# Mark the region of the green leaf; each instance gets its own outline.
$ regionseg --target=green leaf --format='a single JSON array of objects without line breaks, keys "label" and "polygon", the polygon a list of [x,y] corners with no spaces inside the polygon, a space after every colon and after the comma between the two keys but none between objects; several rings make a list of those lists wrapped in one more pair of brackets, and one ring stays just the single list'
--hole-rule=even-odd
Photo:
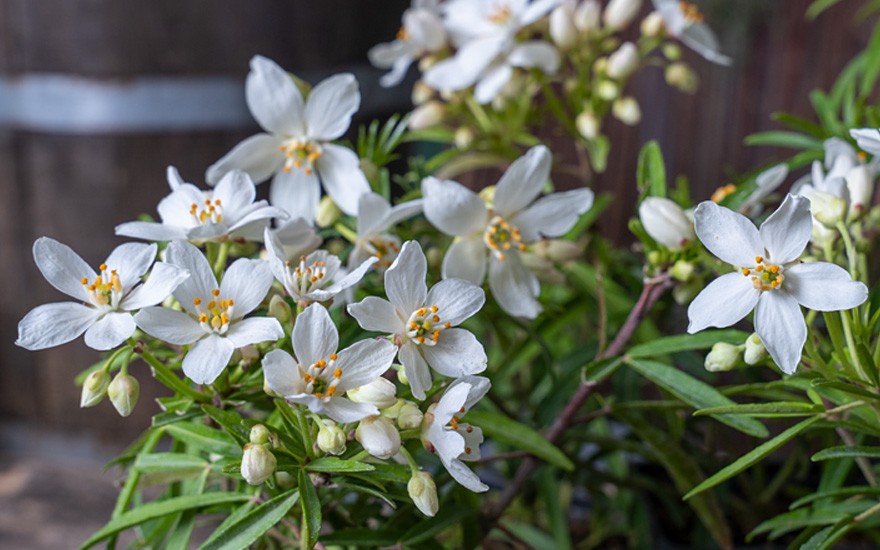
[{"label": "green leaf", "polygon": [[773,146],[801,149],[814,149],[822,147],[822,141],[817,138],[794,132],[780,131],[769,131],[749,135],[745,138],[744,143],[752,146],[756,145]]},{"label": "green leaf", "polygon": [[763,417],[786,417],[809,416],[820,414],[825,412],[825,408],[820,405],[810,403],[796,402],[771,402],[769,403],[759,403],[739,404],[727,406],[715,407],[695,411],[694,416],[700,416],[722,414],[728,414]]},{"label": "green leaf", "polygon": [[237,444],[231,436],[219,430],[204,425],[187,422],[180,422],[168,425],[164,428],[168,434],[180,441],[208,452],[228,456],[242,456],[242,447]]},{"label": "green leaf", "polygon": [[743,343],[749,334],[737,330],[728,329],[724,330],[707,330],[694,334],[675,335],[656,339],[633,347],[628,350],[626,355],[631,358],[654,357],[678,352],[711,348],[715,343],[722,342],[737,344]]},{"label": "green leaf", "polygon": [[471,509],[456,507],[444,507],[436,516],[415,525],[402,535],[400,542],[406,545],[414,545],[429,540],[439,533],[453,526],[457,525],[466,517],[474,513]]},{"label": "green leaf", "polygon": [[[735,405],[733,401],[705,383],[680,370],[662,363],[646,360],[630,358],[626,363],[645,377],[683,401],[699,409]],[[757,437],[767,437],[768,432],[765,426],[755,419],[736,415],[713,415],[717,420],[744,433]]]},{"label": "green leaf", "polygon": [[236,522],[226,526],[224,529],[215,531],[207,541],[201,546],[200,550],[222,550],[230,549],[235,550],[247,548],[266,532],[279,522],[299,500],[299,493],[298,489],[292,489],[273,498],[246,514]]},{"label": "green leaf", "polygon": [[568,550],[572,548],[569,532],[569,527],[566,514],[560,501],[562,497],[559,490],[560,482],[554,476],[553,470],[544,467],[539,474],[539,492],[545,508],[546,517],[555,541],[552,547],[561,550]]},{"label": "green leaf", "polygon": [[237,440],[239,444],[243,446],[244,444],[249,442],[250,425],[246,424],[243,418],[237,412],[220,409],[211,405],[202,405],[202,410],[223,428],[226,432]]},{"label": "green leaf", "polygon": [[646,196],[666,197],[667,191],[666,170],[661,149],[658,143],[653,140],[644,145],[639,155],[636,175],[638,188],[642,196]]},{"label": "green leaf", "polygon": [[803,421],[791,427],[747,453],[731,464],[725,467],[690,491],[682,498],[686,500],[702,492],[719,484],[749,468],[798,435],[823,417],[816,416]]},{"label": "green leaf", "polygon": [[826,137],[827,133],[825,129],[807,119],[786,113],[782,112],[776,112],[771,115],[772,119],[788,126],[803,133],[810,134],[820,139]]},{"label": "green leaf", "polygon": [[300,470],[298,476],[299,492],[301,497],[302,517],[302,537],[307,543],[307,548],[312,548],[317,542],[321,527],[322,521],[322,513],[321,504],[315,487],[308,474],[305,470]]},{"label": "green leaf", "polygon": [[574,471],[574,464],[561,450],[546,440],[541,434],[530,427],[509,418],[501,414],[480,410],[473,410],[468,412],[467,417],[468,422],[481,427],[483,431],[489,438],[527,452],[555,466],[568,471]]},{"label": "green leaf", "polygon": [[398,533],[383,531],[378,531],[367,528],[351,528],[332,532],[322,537],[323,543],[327,546],[335,545],[340,546],[369,547],[381,547],[392,546],[397,543],[400,537]]},{"label": "green leaf", "polygon": [[810,459],[814,462],[834,459],[847,458],[857,458],[862,457],[875,459],[880,458],[880,447],[864,446],[837,446],[824,449],[814,454]]},{"label": "green leaf", "polygon": [[806,12],[806,17],[811,20],[816,18],[823,12],[837,3],[841,0],[815,0],[808,8]]},{"label": "green leaf", "polygon": [[345,460],[334,457],[322,457],[306,465],[306,470],[314,472],[339,473],[374,471],[376,469],[373,465],[357,461]]},{"label": "green leaf", "polygon": [[101,541],[119,532],[142,523],[186,510],[229,504],[248,500],[250,495],[238,493],[209,493],[197,495],[187,495],[141,505],[115,518],[85,541],[81,547],[83,549],[89,548]]},{"label": "green leaf", "polygon": [[880,495],[880,487],[862,486],[856,486],[852,487],[847,487],[833,490],[816,492],[801,498],[793,502],[789,508],[793,510],[818,500],[829,498],[874,495]]},{"label": "green leaf", "polygon": [[166,452],[141,455],[137,457],[134,468],[142,472],[153,472],[165,470],[188,470],[201,471],[210,465],[207,461],[199,457],[181,453],[174,453]]}]

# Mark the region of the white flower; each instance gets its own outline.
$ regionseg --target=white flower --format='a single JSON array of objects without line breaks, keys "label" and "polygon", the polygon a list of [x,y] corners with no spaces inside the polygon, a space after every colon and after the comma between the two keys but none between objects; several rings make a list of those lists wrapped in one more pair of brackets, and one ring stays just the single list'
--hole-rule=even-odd
[{"label": "white flower", "polygon": [[379,261],[375,258],[368,258],[355,269],[342,277],[338,277],[341,271],[341,262],[338,257],[324,250],[319,250],[291,261],[285,252],[278,238],[267,229],[265,233],[265,242],[270,267],[274,276],[284,287],[288,294],[300,304],[307,305],[312,302],[324,302],[333,299],[337,294],[358,283],[374,262]]},{"label": "white flower", "polygon": [[796,370],[807,335],[807,328],[799,306],[819,311],[834,311],[854,308],[866,300],[868,292],[864,283],[853,281],[848,273],[839,266],[825,262],[799,263],[798,259],[810,239],[811,229],[809,202],[804,198],[788,195],[780,207],[758,229],[745,217],[710,201],[701,203],[695,213],[696,234],[705,246],[720,259],[737,267],[738,271],[721,276],[706,287],[689,306],[689,334],[711,327],[727,327],[739,321],[754,309],[754,326],[758,335],[774,360],[785,373],[792,374]]},{"label": "white flower", "polygon": [[317,234],[312,224],[307,220],[299,217],[290,219],[275,229],[269,229],[280,244],[286,257],[291,258],[296,258],[300,256],[309,254],[318,248],[322,242],[322,238]]},{"label": "white flower", "polygon": [[168,262],[188,270],[192,276],[177,288],[174,295],[183,307],[183,312],[161,307],[152,307],[141,310],[134,318],[140,328],[154,337],[174,345],[191,345],[182,363],[183,373],[198,384],[212,383],[227,365],[235,349],[261,342],[278,340],[285,335],[277,319],[266,317],[242,318],[260,305],[272,284],[272,274],[267,262],[240,258],[228,268],[219,285],[205,256],[194,246],[182,241],[174,241],[168,247],[165,254]]},{"label": "white flower", "polygon": [[603,21],[606,26],[618,31],[623,29],[633,20],[640,10],[642,5],[642,0],[610,0],[603,14]]},{"label": "white flower", "polygon": [[480,285],[488,272],[489,287],[500,306],[512,316],[535,318],[543,310],[537,299],[540,289],[536,276],[523,265],[519,254],[527,245],[546,237],[559,237],[571,229],[580,215],[589,210],[593,201],[593,192],[586,188],[556,193],[537,198],[550,174],[551,154],[545,146],[536,146],[512,163],[499,182],[494,194],[494,206],[488,207],[478,195],[456,182],[427,178],[422,185],[425,215],[432,224],[443,232],[457,238],[445,255],[442,268],[444,278],[455,277]]},{"label": "white flower", "polygon": [[378,68],[391,69],[391,72],[383,76],[380,80],[380,84],[385,87],[395,86],[403,79],[411,63],[427,54],[441,50],[446,45],[446,35],[438,9],[433,7],[414,6],[403,13],[403,24],[397,35],[397,39],[392,42],[377,45],[369,50],[368,55],[371,63]]},{"label": "white flower", "polygon": [[729,65],[733,62],[729,57],[721,54],[718,40],[713,31],[704,22],[704,16],[694,4],[678,0],[653,0],[654,7],[663,17],[668,32],[707,60],[722,65]]},{"label": "white flower", "polygon": [[747,198],[740,207],[740,211],[753,217],[759,215],[763,210],[762,201],[782,184],[789,174],[788,166],[784,164],[778,164],[760,173],[756,177],[756,188]]},{"label": "white flower", "polygon": [[610,78],[617,79],[623,79],[627,77],[637,69],[640,62],[638,48],[631,42],[626,42],[608,57],[606,73]]},{"label": "white flower", "polygon": [[880,129],[872,128],[864,128],[862,129],[854,129],[850,130],[851,137],[856,140],[859,148],[867,153],[875,156],[880,155]]},{"label": "white flower", "polygon": [[329,142],[341,137],[349,127],[352,114],[358,109],[360,102],[357,80],[349,73],[335,75],[316,85],[305,101],[290,76],[274,62],[262,56],[255,56],[251,61],[251,70],[246,81],[246,99],[251,112],[261,127],[267,131],[247,138],[207,170],[206,178],[209,183],[216,183],[228,171],[238,169],[249,173],[255,182],[259,183],[274,175],[270,193],[270,202],[288,212],[292,216],[313,220],[320,200],[319,178],[325,190],[344,212],[354,215],[359,196],[369,191],[369,185],[359,166],[359,159],[352,150]]},{"label": "white flower", "polygon": [[264,357],[263,366],[266,382],[269,388],[290,402],[306,405],[312,411],[319,414],[325,414],[335,421],[343,423],[353,422],[379,413],[375,406],[364,403],[356,403],[343,396],[347,390],[368,384],[383,374],[390,366],[396,352],[395,346],[387,340],[366,340],[360,341],[337,353],[338,345],[338,332],[326,309],[319,304],[313,304],[297,317],[292,334],[292,342],[295,358],[281,350],[273,350]]},{"label": "white flower", "polygon": [[838,156],[829,172],[825,174],[820,161],[813,161],[811,174],[801,178],[792,186],[792,193],[809,199],[814,220],[814,224],[819,223],[832,227],[838,222],[843,220],[847,212],[850,198],[845,176],[852,166],[851,160],[844,156]]},{"label": "white flower", "polygon": [[394,383],[387,379],[380,377],[368,384],[355,388],[349,389],[346,393],[349,399],[357,403],[368,403],[373,405],[380,409],[385,409],[395,405],[398,401],[396,394],[396,387]]},{"label": "white flower", "polygon": [[491,385],[487,377],[469,376],[458,380],[448,387],[439,401],[431,406],[424,418],[422,438],[427,448],[437,454],[443,465],[457,482],[474,492],[484,492],[489,488],[480,481],[479,477],[463,464],[462,460],[472,461],[480,459],[480,446],[483,441],[481,428],[460,422],[462,416],[481,398],[487,393]]},{"label": "white flower", "polygon": [[401,242],[397,236],[388,233],[391,227],[422,212],[423,201],[419,199],[406,202],[393,207],[382,196],[375,193],[368,193],[361,197],[358,205],[357,228],[357,234],[353,249],[349,256],[348,265],[349,269],[359,265],[372,256],[378,258],[377,269],[387,269],[397,257],[400,250]]},{"label": "white flower", "polygon": [[426,284],[427,262],[418,242],[408,241],[403,246],[399,256],[385,274],[385,287],[389,300],[371,296],[348,306],[348,311],[364,329],[393,335],[395,343],[399,346],[399,358],[414,396],[420,400],[425,399],[425,392],[432,386],[429,366],[442,375],[455,378],[484,371],[487,365],[487,358],[483,347],[473,334],[466,330],[454,327],[480,310],[485,299],[482,289],[466,281],[458,279],[447,279],[428,289]]},{"label": "white flower", "polygon": [[401,440],[400,435],[392,420],[384,416],[371,416],[361,420],[355,432],[355,437],[369,454],[380,459],[389,459],[400,452]]},{"label": "white flower", "polygon": [[239,171],[226,173],[213,190],[203,191],[191,184],[183,182],[175,168],[169,166],[167,176],[172,192],[159,202],[157,209],[162,223],[134,221],[116,226],[115,234],[142,239],[158,241],[189,240],[194,242],[215,241],[237,238],[253,241],[261,239],[263,230],[273,217],[287,219],[286,211],[269,206],[265,200],[255,201],[256,195],[255,186],[248,175]]},{"label": "white flower", "polygon": [[431,67],[424,75],[425,83],[441,92],[453,92],[475,85],[474,97],[480,103],[489,103],[511,79],[514,68],[538,68],[547,73],[555,73],[560,63],[559,54],[553,46],[545,41],[537,40],[516,43],[514,39],[518,31],[538,20],[559,4],[562,0],[453,0],[445,5],[445,25],[458,49],[454,56],[439,62]]},{"label": "white flower", "polygon": [[[96,272],[70,248],[50,238],[42,237],[35,242],[33,249],[34,259],[42,274],[53,287],[76,299],[80,303],[64,302],[41,305],[30,311],[19,323],[16,344],[29,350],[39,350],[66,343],[85,333],[85,344],[94,349],[105,350],[115,348],[132,335],[136,328],[131,312],[163,301],[189,274],[186,270],[163,262],[153,263],[157,253],[157,245],[151,244],[126,243],[116,248]],[[152,272],[147,281],[142,284],[142,277],[152,267]]]},{"label": "white flower", "polygon": [[694,231],[692,218],[677,204],[668,198],[658,197],[647,197],[641,203],[638,211],[641,222],[648,235],[658,243],[672,250],[679,250],[686,244],[696,238]]}]

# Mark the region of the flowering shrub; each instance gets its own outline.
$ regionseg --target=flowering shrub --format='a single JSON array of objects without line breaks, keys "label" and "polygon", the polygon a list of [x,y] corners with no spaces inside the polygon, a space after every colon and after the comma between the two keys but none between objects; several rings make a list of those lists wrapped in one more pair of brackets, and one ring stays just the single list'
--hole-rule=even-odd
[{"label": "flowering shrub", "polygon": [[[789,115],[782,119],[795,130],[752,136],[751,141],[805,149],[780,165],[764,167],[707,197],[691,197],[682,178],[670,187],[658,144],[646,144],[635,171],[640,201],[630,226],[639,243],[637,253],[614,249],[591,225],[609,201],[586,188],[555,190],[555,175],[576,172],[584,185],[613,158],[602,128],[607,115],[637,125],[642,108],[624,92],[628,79],[644,65],[662,66],[669,85],[693,93],[698,77],[679,58],[679,40],[710,62],[730,64],[698,9],[685,1],[653,0],[654,11],[639,20],[638,39],[623,42],[622,35],[643,13],[640,0],[414,0],[396,39],[368,52],[387,86],[399,85],[412,65],[418,65],[412,114],[360,128],[354,149],[341,141],[361,100],[353,75],[333,75],[312,88],[263,56],[253,57],[245,89],[248,107],[265,132],[248,138],[207,169],[205,191],[168,169],[171,193],[157,205],[160,222],[134,221],[116,227],[117,234],[150,242],[122,244],[95,270],[67,246],[45,236],[34,244],[35,263],[51,285],[77,301],[37,306],[20,321],[18,345],[35,351],[78,339],[107,355],[80,375],[83,407],[99,406],[105,396],[123,417],[138,405],[138,376],[152,376],[169,388],[150,427],[114,462],[128,471],[112,518],[82,546],[115,545],[120,531],[137,528],[136,547],[190,547],[197,523],[211,526],[201,548],[368,547],[472,547],[503,542],[542,548],[656,546],[661,539],[730,548],[747,533],[823,549],[848,536],[877,540],[877,438],[880,344],[872,252],[880,218],[873,199],[880,147],[880,116],[870,102],[877,78],[878,40],[844,72],[830,94],[814,91],[820,124]],[[434,157],[410,159],[409,169],[391,174],[404,142],[423,140],[449,145]],[[589,160],[572,165],[538,137],[549,123]],[[501,169],[501,178],[475,191],[452,179],[482,166]],[[778,191],[790,174],[813,163],[787,194]],[[271,178],[268,201],[257,200],[257,185]]]}]

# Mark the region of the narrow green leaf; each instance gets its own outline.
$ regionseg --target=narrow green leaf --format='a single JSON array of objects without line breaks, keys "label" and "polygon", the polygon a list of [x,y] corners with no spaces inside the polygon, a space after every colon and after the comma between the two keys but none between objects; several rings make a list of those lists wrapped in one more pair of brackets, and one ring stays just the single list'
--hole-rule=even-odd
[{"label": "narrow green leaf", "polygon": [[250,425],[246,424],[243,418],[237,412],[220,409],[211,405],[202,405],[202,410],[223,428],[227,433],[233,437],[242,445],[249,442]]},{"label": "narrow green leaf", "polygon": [[645,144],[639,154],[637,169],[637,185],[642,196],[646,196],[666,197],[667,191],[666,170],[661,149],[658,143],[652,140]]},{"label": "narrow green leaf", "polygon": [[411,546],[429,540],[439,533],[453,526],[457,525],[466,517],[474,513],[472,510],[465,508],[445,507],[434,517],[426,520],[415,525],[402,535],[400,543]]},{"label": "narrow green leaf", "polygon": [[803,421],[791,427],[747,453],[731,464],[725,467],[690,491],[682,498],[686,500],[706,490],[715,486],[749,468],[795,437],[822,418],[817,416]]},{"label": "narrow green leaf", "polygon": [[135,469],[144,472],[152,472],[164,470],[190,470],[201,471],[209,465],[207,461],[199,457],[181,453],[152,453],[138,456],[135,462]]},{"label": "narrow green leaf", "polygon": [[306,470],[314,472],[340,473],[355,472],[362,472],[373,471],[376,469],[373,465],[357,461],[347,460],[340,459],[336,457],[322,457],[306,465]]},{"label": "narrow green leaf", "polygon": [[694,412],[694,416],[700,416],[722,414],[728,414],[763,417],[786,417],[809,416],[817,414],[821,414],[825,412],[825,408],[820,405],[810,403],[796,402],[771,402],[769,403],[758,403],[740,404],[702,409]]},{"label": "narrow green leaf", "polygon": [[119,532],[139,524],[165,516],[187,510],[240,502],[249,499],[250,495],[238,493],[208,493],[197,495],[187,495],[160,501],[151,502],[140,506],[118,516],[86,540],[80,548],[84,549],[89,548],[101,541]]},{"label": "narrow green leaf", "polygon": [[332,545],[343,546],[366,547],[390,547],[397,543],[400,537],[399,533],[384,531],[378,531],[367,528],[351,528],[332,532],[322,537],[323,543],[328,546]]},{"label": "narrow green leaf", "polygon": [[481,427],[483,431],[490,439],[513,446],[518,449],[526,451],[543,460],[567,471],[573,471],[574,465],[570,459],[559,449],[544,438],[541,434],[530,427],[509,418],[501,414],[479,410],[468,411],[467,421]]},{"label": "narrow green leaf", "polygon": [[827,491],[816,492],[801,498],[790,504],[789,509],[796,509],[818,500],[829,498],[857,496],[880,495],[880,487],[862,486],[848,487]]},{"label": "narrow green leaf", "polygon": [[776,112],[771,115],[772,119],[788,126],[803,133],[810,134],[818,138],[823,139],[827,133],[824,128],[807,119],[786,113],[782,112]]},{"label": "narrow green leaf", "polygon": [[841,0],[815,0],[808,8],[806,12],[806,17],[811,20],[816,18],[823,12],[834,5]]},{"label": "narrow green leaf", "polygon": [[[733,401],[705,383],[680,370],[662,363],[648,360],[631,358],[627,361],[628,365],[645,377],[683,401],[699,409],[735,405]],[[765,426],[753,418],[726,414],[712,416],[717,420],[744,433],[757,437],[767,437],[768,432]]]},{"label": "narrow green leaf", "polygon": [[165,427],[168,434],[180,441],[211,453],[216,453],[225,456],[242,456],[242,447],[234,441],[232,437],[221,431],[204,425],[187,422],[180,422],[174,424],[170,424]]},{"label": "narrow green leaf", "polygon": [[539,473],[539,491],[544,504],[546,517],[555,541],[552,547],[561,550],[572,549],[567,518],[560,500],[559,482],[554,476],[554,471],[546,467]]},{"label": "narrow green leaf", "polygon": [[708,330],[693,334],[677,335],[660,338],[634,346],[627,351],[626,356],[633,358],[653,357],[685,351],[711,348],[715,343],[722,342],[737,344],[743,343],[749,334],[737,330],[728,329],[724,330]]},{"label": "narrow green leaf", "polygon": [[880,458],[880,447],[866,446],[837,446],[824,449],[814,454],[810,459],[814,462],[834,459],[847,458],[857,458],[862,457],[875,459]]},{"label": "narrow green leaf", "polygon": [[322,521],[322,513],[321,504],[315,487],[308,474],[305,470],[300,470],[298,475],[299,493],[301,498],[302,516],[302,525],[301,527],[303,539],[307,541],[307,548],[311,549],[317,542],[321,527]]},{"label": "narrow green leaf", "polygon": [[798,149],[813,149],[822,147],[822,141],[814,137],[794,132],[780,131],[769,131],[749,135],[744,140],[744,144],[752,146],[758,145],[763,146],[774,146]]},{"label": "narrow green leaf", "polygon": [[214,532],[208,540],[201,546],[199,550],[242,550],[247,548],[266,532],[279,522],[299,500],[299,493],[298,489],[292,489],[273,498],[246,514],[236,522]]}]

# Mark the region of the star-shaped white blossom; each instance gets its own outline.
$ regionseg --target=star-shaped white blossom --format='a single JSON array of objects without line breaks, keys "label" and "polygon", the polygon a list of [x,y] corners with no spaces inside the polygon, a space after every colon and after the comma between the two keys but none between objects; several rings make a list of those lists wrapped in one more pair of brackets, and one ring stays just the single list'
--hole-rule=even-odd
[{"label": "star-shaped white blossom", "polygon": [[369,50],[368,57],[375,67],[392,70],[380,79],[380,84],[385,87],[395,86],[402,80],[411,64],[416,60],[427,54],[441,50],[446,44],[446,34],[438,8],[435,3],[415,0],[412,7],[404,12],[402,19],[403,23],[394,41],[375,46]]},{"label": "star-shaped white blossom", "polygon": [[354,248],[349,256],[348,267],[352,269],[361,264],[370,257],[378,258],[376,265],[377,269],[387,269],[397,257],[400,250],[401,242],[397,236],[389,232],[393,226],[422,212],[423,203],[421,199],[409,201],[392,207],[390,203],[377,193],[367,193],[361,197],[358,204],[357,227],[357,232]]}]

